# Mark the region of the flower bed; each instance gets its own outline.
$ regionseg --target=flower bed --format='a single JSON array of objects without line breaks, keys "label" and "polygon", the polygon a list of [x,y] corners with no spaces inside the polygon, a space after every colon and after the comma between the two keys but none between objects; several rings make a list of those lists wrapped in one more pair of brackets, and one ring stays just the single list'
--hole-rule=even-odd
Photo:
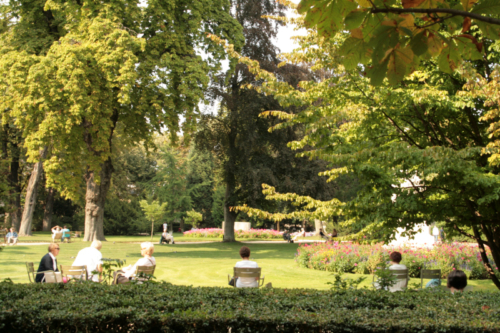
[{"label": "flower bed", "polygon": [[[251,229],[249,230],[235,230],[235,237],[237,238],[250,239],[248,238],[269,239],[282,239],[282,233],[274,230],[262,229]],[[208,228],[206,229],[200,229],[192,230],[184,232],[184,236],[189,237],[195,237],[218,238],[223,238],[223,230],[216,228]]]},{"label": "flower bed", "polygon": [[[401,252],[403,259],[401,263],[407,266],[411,277],[420,277],[420,271],[424,266],[429,269],[441,269],[443,279],[453,270],[458,269],[464,270],[470,279],[486,279],[488,276],[477,247],[468,244],[458,243],[437,245],[432,248],[423,248],[393,247],[389,248],[383,247],[381,243],[374,245],[363,245],[352,243],[336,243],[316,243],[311,245],[305,244],[300,246],[296,255],[296,260],[301,267],[344,273],[371,274],[381,261],[389,261],[389,254],[393,251]],[[499,274],[498,268],[491,259],[491,253],[487,253],[492,267]]]}]

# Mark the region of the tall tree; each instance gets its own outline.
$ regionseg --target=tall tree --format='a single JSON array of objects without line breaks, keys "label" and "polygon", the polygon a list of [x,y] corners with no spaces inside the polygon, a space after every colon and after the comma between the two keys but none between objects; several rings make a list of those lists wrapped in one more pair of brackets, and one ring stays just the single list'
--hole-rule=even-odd
[{"label": "tall tree", "polygon": [[[500,74],[482,60],[463,62],[463,71],[450,74],[440,71],[436,61],[422,62],[415,73],[395,87],[385,80],[380,87],[373,87],[368,79],[362,75],[363,67],[346,71],[339,56],[346,35],[342,32],[326,40],[314,32],[302,39],[304,47],[289,58],[293,61],[315,61],[317,66],[331,70],[336,74],[321,82],[301,82],[299,90],[280,81],[272,75],[253,66],[253,71],[266,80],[267,93],[280,93],[282,105],[301,105],[307,108],[297,115],[273,112],[286,121],[280,127],[300,123],[306,126],[306,137],[290,144],[297,149],[308,145],[315,148],[305,153],[312,158],[320,158],[330,162],[331,168],[323,173],[332,180],[344,174],[355,174],[364,186],[352,200],[321,201],[291,193],[279,194],[274,187],[266,186],[267,199],[292,201],[303,209],[288,215],[318,217],[343,214],[346,218],[345,226],[361,226],[361,232],[350,236],[355,239],[378,230],[384,230],[386,241],[394,237],[398,227],[406,228],[406,235],[413,235],[413,227],[419,224],[445,221],[446,226],[477,242],[482,261],[492,281],[500,288],[499,274],[500,260],[500,225],[498,221],[500,182],[500,170],[496,143],[500,85],[496,79]],[[499,43],[486,37],[481,30],[476,30],[488,53],[488,60],[495,64],[500,61]],[[242,207],[247,213],[277,219],[287,218],[287,214],[267,214],[261,210]],[[251,65],[256,65],[249,59],[240,59]],[[485,250],[489,247],[491,255]]]},{"label": "tall tree", "polygon": [[[322,162],[314,161],[310,162],[303,158],[297,157],[287,146],[287,142],[300,137],[301,127],[287,128],[281,131],[268,132],[268,128],[277,122],[273,117],[259,117],[260,113],[269,110],[282,110],[277,100],[271,95],[262,93],[255,89],[245,89],[243,86],[253,83],[257,88],[263,82],[243,64],[238,64],[228,78],[220,77],[211,91],[214,99],[220,99],[220,110],[217,116],[207,115],[203,117],[195,139],[199,146],[214,152],[222,166],[222,177],[225,184],[224,215],[224,241],[229,242],[234,241],[234,223],[239,213],[230,208],[242,203],[272,210],[277,206],[265,200],[261,190],[261,183],[272,184],[285,191],[294,190],[304,194],[318,196],[323,199],[329,199],[333,194],[332,187],[317,176]],[[246,41],[241,53],[269,72],[275,73],[277,77],[293,86],[301,80],[313,78],[308,68],[293,65],[279,66],[278,50],[273,41],[277,34],[280,22],[264,17],[267,15],[283,17],[285,7],[274,1],[243,0],[234,2],[234,15],[243,27]],[[291,109],[291,113],[299,111]]]},{"label": "tall tree", "polygon": [[[100,1],[76,1],[12,0],[7,6],[9,14],[18,18],[0,37],[0,89],[4,97],[0,100],[0,109],[11,111],[4,117],[10,117],[22,131],[30,162],[37,162],[39,149],[51,146],[51,156],[43,162],[47,178],[47,186],[55,188],[65,197],[77,199],[80,180],[84,177],[86,184],[85,233],[84,240],[104,239],[103,218],[105,199],[110,186],[113,169],[112,160],[112,140],[117,126],[122,126],[129,142],[152,144],[152,133],[166,126],[174,138],[180,128],[179,115],[186,117],[182,127],[185,134],[189,133],[195,121],[198,102],[202,97],[208,81],[208,73],[217,68],[219,60],[224,56],[223,50],[209,41],[207,33],[230,39],[237,44],[241,42],[239,24],[228,14],[229,6],[228,0],[204,0],[191,2],[158,0],[148,1],[147,6],[141,6],[134,0],[111,3]],[[205,61],[197,52],[209,54]]]}]

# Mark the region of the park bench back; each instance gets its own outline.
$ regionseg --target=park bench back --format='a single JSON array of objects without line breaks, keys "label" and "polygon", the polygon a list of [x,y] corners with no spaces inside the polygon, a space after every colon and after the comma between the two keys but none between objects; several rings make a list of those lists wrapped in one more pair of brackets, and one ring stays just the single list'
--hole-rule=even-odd
[{"label": "park bench back", "polygon": [[422,269],[420,273],[421,277],[421,290],[423,287],[423,280],[426,279],[441,279],[441,270],[439,269]]},{"label": "park bench back", "polygon": [[67,281],[74,280],[84,281],[88,280],[88,276],[87,267],[85,266],[60,265],[60,269],[62,277],[65,277],[69,280]]},{"label": "park bench back", "polygon": [[[235,282],[237,278],[258,278],[258,287],[261,287],[264,283],[264,281],[265,277],[261,277],[261,268],[259,267],[255,268],[235,267],[233,269],[233,276],[235,280]],[[236,281],[233,285],[236,286]]]}]

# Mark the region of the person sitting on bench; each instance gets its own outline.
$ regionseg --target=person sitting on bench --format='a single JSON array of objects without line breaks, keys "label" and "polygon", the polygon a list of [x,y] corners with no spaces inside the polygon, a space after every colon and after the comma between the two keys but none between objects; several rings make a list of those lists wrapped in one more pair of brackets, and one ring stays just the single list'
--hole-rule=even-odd
[{"label": "person sitting on bench", "polygon": [[[18,234],[16,233],[14,228],[11,228],[9,233],[6,234],[7,242],[7,244],[11,245],[15,245],[17,242],[18,238]],[[12,240],[12,244],[10,244],[11,242]]]},{"label": "person sitting on bench", "polygon": [[326,240],[327,241],[331,240],[330,239],[326,233],[326,230],[324,233],[323,229],[320,229],[320,236]]},{"label": "person sitting on bench", "polygon": [[291,237],[291,236],[288,231],[285,231],[282,236],[283,236],[283,239],[289,243],[293,243],[294,242]]},{"label": "person sitting on bench", "polygon": [[161,236],[160,243],[158,244],[162,245],[165,241],[166,244],[169,244],[171,241],[173,245],[174,243],[175,245],[174,238],[172,235],[170,235],[165,229]]}]

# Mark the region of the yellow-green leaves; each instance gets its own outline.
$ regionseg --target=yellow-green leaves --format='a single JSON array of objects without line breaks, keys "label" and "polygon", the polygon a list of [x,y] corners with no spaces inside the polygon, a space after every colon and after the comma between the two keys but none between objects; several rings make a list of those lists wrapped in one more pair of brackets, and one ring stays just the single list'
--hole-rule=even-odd
[{"label": "yellow-green leaves", "polygon": [[[320,35],[328,38],[340,32],[351,31],[340,49],[346,68],[351,69],[361,65],[369,68],[368,73],[373,85],[380,85],[387,76],[392,85],[396,85],[415,69],[420,60],[436,57],[442,70],[450,73],[460,66],[461,61],[479,59],[484,53],[481,38],[500,39],[500,21],[496,15],[500,14],[500,3],[496,0],[462,0],[459,4],[451,0],[419,0],[377,1],[325,0],[321,1],[303,0],[298,7],[300,13],[304,14],[306,26],[316,29]],[[477,25],[483,33],[481,37],[463,34],[469,32],[471,25]],[[469,17],[470,13],[480,14],[485,20]],[[411,9],[419,9],[418,13]],[[365,55],[371,55],[371,60]],[[358,39],[363,38],[364,43]],[[451,40],[453,45],[447,43]]]}]

